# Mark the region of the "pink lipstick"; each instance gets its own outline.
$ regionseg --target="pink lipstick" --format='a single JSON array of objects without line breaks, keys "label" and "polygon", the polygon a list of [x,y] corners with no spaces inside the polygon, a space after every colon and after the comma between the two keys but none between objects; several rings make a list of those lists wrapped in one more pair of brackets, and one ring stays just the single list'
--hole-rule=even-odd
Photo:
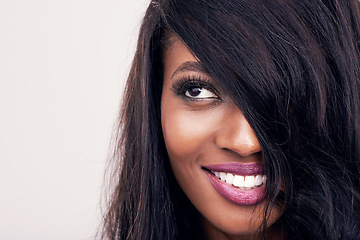
[{"label": "pink lipstick", "polygon": [[251,175],[264,174],[264,168],[262,163],[257,163],[253,162],[249,163],[230,163],[224,164],[208,165],[203,167],[214,172],[222,172],[231,173],[244,176]]},{"label": "pink lipstick", "polygon": [[265,189],[266,177],[264,171],[263,164],[259,163],[228,163],[226,164],[221,164],[204,166],[203,170],[206,174],[210,182],[220,195],[229,201],[236,204],[245,206],[258,204],[264,200],[266,196],[266,187]]}]

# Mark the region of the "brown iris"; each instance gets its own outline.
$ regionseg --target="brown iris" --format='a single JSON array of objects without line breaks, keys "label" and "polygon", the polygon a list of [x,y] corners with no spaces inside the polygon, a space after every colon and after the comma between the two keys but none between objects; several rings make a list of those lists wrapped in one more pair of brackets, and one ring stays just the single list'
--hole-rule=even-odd
[{"label": "brown iris", "polygon": [[202,88],[196,87],[194,88],[192,88],[188,90],[189,95],[193,97],[195,97],[199,95],[202,91]]}]

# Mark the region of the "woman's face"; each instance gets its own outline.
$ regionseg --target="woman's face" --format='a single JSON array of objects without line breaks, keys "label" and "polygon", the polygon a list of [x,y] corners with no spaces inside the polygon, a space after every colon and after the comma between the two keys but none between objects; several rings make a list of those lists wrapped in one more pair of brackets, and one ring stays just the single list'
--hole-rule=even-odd
[{"label": "woman's face", "polygon": [[[263,174],[262,154],[258,140],[253,130],[239,108],[230,99],[228,95],[219,88],[211,77],[205,73],[200,64],[183,43],[178,38],[173,37],[163,56],[164,66],[164,81],[161,104],[161,118],[163,133],[173,172],[179,184],[184,192],[203,217],[203,224],[208,235],[216,239],[226,239],[230,237],[249,237],[257,231],[262,222],[264,209],[266,202],[265,186],[266,178]],[[274,209],[270,215],[268,227],[280,217],[280,210]]]}]

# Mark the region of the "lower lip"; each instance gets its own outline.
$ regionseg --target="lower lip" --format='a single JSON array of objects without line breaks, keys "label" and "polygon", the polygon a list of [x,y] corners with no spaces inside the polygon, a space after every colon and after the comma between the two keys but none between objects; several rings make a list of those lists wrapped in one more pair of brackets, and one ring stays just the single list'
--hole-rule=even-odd
[{"label": "lower lip", "polygon": [[210,182],[213,186],[219,193],[220,195],[229,201],[236,204],[244,206],[248,206],[255,205],[261,202],[265,199],[266,195],[266,192],[265,185],[262,185],[258,187],[251,189],[247,190],[243,190],[227,183],[217,178],[217,177],[205,170],[203,170],[206,174],[209,179]]}]

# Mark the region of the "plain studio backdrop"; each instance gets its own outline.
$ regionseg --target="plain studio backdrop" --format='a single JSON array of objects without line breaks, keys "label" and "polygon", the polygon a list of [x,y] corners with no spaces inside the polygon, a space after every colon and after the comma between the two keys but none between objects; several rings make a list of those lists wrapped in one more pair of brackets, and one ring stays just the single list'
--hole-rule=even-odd
[{"label": "plain studio backdrop", "polygon": [[100,219],[100,199],[104,170],[112,128],[117,114],[124,84],[134,53],[140,21],[150,0],[127,1],[123,0],[0,0],[0,186],[0,240],[47,239],[94,239]]}]

